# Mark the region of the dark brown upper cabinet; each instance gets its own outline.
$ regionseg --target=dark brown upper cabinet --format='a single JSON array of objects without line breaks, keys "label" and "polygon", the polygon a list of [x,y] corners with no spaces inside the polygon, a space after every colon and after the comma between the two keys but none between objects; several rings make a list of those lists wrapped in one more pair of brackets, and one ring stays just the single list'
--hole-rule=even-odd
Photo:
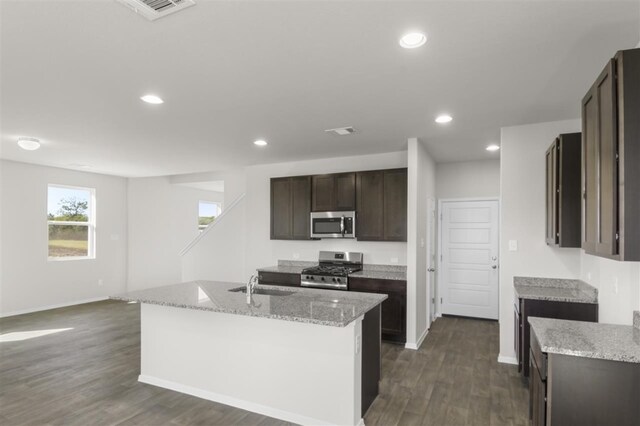
[{"label": "dark brown upper cabinet", "polygon": [[571,133],[569,134],[562,134],[557,137],[546,152],[546,241],[548,245],[560,247],[581,247],[581,190],[580,186],[581,178],[581,133]]},{"label": "dark brown upper cabinet", "polygon": [[356,174],[357,213],[356,230],[357,239],[361,241],[407,241],[407,169],[397,169],[360,172]]},{"label": "dark brown upper cabinet", "polygon": [[310,240],[311,176],[297,176],[293,177],[271,178],[271,239],[296,240]]},{"label": "dark brown upper cabinet", "polygon": [[312,177],[312,211],[316,212],[321,211],[353,211],[356,207],[356,192],[355,188],[356,182],[356,173],[340,173],[338,174],[316,175]]},{"label": "dark brown upper cabinet", "polygon": [[640,174],[640,49],[632,49],[618,52],[606,66],[582,100],[582,132],[583,136],[582,159],[583,214],[582,247],[586,253],[617,260],[640,261]]}]

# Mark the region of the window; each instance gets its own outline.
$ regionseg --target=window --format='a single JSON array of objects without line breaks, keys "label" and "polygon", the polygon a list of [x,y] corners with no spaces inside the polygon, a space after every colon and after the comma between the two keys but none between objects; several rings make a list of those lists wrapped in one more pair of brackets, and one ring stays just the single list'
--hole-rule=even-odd
[{"label": "window", "polygon": [[199,206],[198,229],[201,231],[205,229],[208,225],[212,223],[221,212],[221,204],[217,202],[199,201]]},{"label": "window", "polygon": [[90,259],[95,257],[95,190],[90,188],[84,188],[55,185],[48,185],[47,217],[48,229],[48,260]]}]

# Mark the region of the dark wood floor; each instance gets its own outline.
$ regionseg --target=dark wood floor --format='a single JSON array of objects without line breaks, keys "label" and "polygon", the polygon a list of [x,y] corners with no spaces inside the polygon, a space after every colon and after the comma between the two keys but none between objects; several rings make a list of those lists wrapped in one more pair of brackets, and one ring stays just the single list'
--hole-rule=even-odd
[{"label": "dark wood floor", "polygon": [[[140,358],[139,305],[106,301],[1,319],[0,332],[5,340],[28,331],[70,329],[31,339],[0,342],[0,425],[150,425],[286,425],[282,421],[137,382]],[[406,350],[399,346],[384,344],[381,392],[365,417],[365,425],[526,425],[528,392],[514,367],[496,363],[498,344],[498,326],[496,322],[451,318],[437,319],[419,351]]]}]

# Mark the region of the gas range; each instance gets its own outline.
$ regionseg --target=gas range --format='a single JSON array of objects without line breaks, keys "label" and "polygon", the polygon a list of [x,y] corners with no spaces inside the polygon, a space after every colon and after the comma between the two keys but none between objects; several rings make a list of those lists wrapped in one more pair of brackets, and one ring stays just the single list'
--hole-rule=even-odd
[{"label": "gas range", "polygon": [[337,252],[321,251],[319,255],[319,265],[314,267],[307,268],[302,271],[301,278],[301,286],[305,287],[324,288],[343,290],[348,290],[348,275],[362,269],[362,253],[350,252]]}]

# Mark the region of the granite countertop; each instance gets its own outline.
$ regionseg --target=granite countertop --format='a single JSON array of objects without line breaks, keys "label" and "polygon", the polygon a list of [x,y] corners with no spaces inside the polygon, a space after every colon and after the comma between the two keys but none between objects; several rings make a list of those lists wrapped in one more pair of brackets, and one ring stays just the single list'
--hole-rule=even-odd
[{"label": "granite countertop", "polygon": [[275,290],[285,295],[274,295],[252,294],[250,303],[247,303],[247,294],[240,292],[230,292],[229,289],[244,287],[243,283],[236,283],[205,281],[195,281],[131,292],[110,297],[111,299],[160,305],[181,308],[201,310],[248,316],[260,317],[328,326],[343,327],[354,321],[386,299],[387,295],[304,288],[258,285],[257,289]]},{"label": "granite countertop", "polygon": [[[284,273],[297,274],[301,274],[303,269],[312,266],[281,265],[264,267],[257,269],[258,272],[267,272]],[[317,264],[311,265],[316,267]]]},{"label": "granite countertop", "polygon": [[640,363],[640,329],[630,325],[617,325],[597,323],[530,317],[529,322],[532,330],[539,342],[544,353],[568,355],[607,360],[635,363]]},{"label": "granite countertop", "polygon": [[514,277],[514,285],[515,295],[517,298],[568,302],[579,303],[598,303],[598,293],[597,289],[580,280],[528,277]]},{"label": "granite countertop", "polygon": [[365,278],[377,279],[392,280],[397,280],[406,281],[406,271],[388,270],[365,269],[362,270],[348,275],[350,277]]}]

